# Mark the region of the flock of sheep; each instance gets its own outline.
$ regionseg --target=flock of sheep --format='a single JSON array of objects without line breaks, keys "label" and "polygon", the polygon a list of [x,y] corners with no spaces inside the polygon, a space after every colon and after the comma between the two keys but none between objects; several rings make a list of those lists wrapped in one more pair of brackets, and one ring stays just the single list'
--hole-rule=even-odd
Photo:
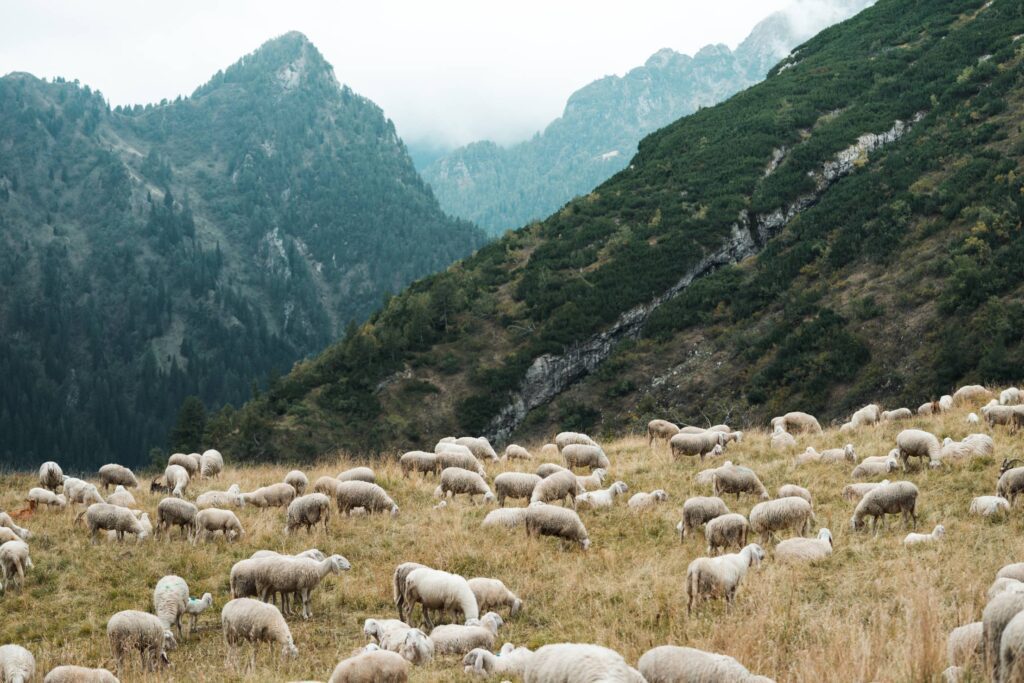
[{"label": "flock of sheep", "polygon": [[[413,562],[402,562],[393,572],[393,599],[398,618],[369,618],[362,627],[369,644],[338,664],[328,681],[406,681],[411,668],[441,657],[459,656],[467,674],[512,676],[538,683],[729,681],[764,681],[730,656],[666,644],[647,651],[633,667],[616,651],[590,643],[559,643],[531,650],[508,643],[497,649],[499,630],[523,609],[523,600],[497,577],[465,577]],[[202,454],[172,454],[163,475],[150,481],[150,491],[167,495],[157,504],[152,520],[131,495],[140,483],[130,469],[114,464],[101,467],[94,482],[64,475],[58,463],[44,462],[22,510],[0,513],[0,590],[21,590],[32,567],[28,523],[43,508],[72,509],[74,524],[88,528],[92,543],[178,537],[194,546],[219,534],[231,544],[247,533],[239,516],[248,507],[282,509],[284,535],[328,525],[333,513],[354,516],[376,514],[399,515],[399,507],[368,467],[356,467],[310,484],[304,472],[293,470],[280,481],[243,493],[237,485],[187,500],[189,485],[198,478],[218,479],[225,470],[222,454],[210,449]],[[614,466],[602,447],[585,433],[563,432],[539,450],[545,462],[533,472],[508,469],[490,479],[483,463],[527,463],[535,457],[521,445],[509,445],[501,458],[485,438],[443,438],[432,451],[409,451],[397,460],[402,473],[432,487],[440,511],[462,495],[472,504],[497,505],[483,518],[483,528],[522,529],[530,536],[551,536],[585,551],[592,545],[581,512],[611,508],[630,490],[626,481],[605,482]],[[727,461],[696,473],[694,481],[714,494],[685,498],[677,529],[681,540],[702,530],[708,553],[691,561],[682,580],[689,613],[713,598],[732,604],[750,569],[772,557],[778,563],[815,562],[833,552],[833,536],[829,528],[816,529],[813,492],[793,482],[780,486],[773,499],[754,469]],[[916,526],[919,489],[913,482],[886,478],[924,465],[936,469],[996,453],[991,435],[977,432],[956,443],[916,428],[900,431],[888,455],[860,458],[853,446],[797,452],[794,433],[822,434],[817,418],[795,411],[772,420],[771,448],[792,457],[794,464],[827,463],[853,468],[842,496],[853,505],[849,528],[881,533],[887,516],[900,515],[906,527]],[[312,619],[315,589],[329,576],[351,569],[348,559],[313,549],[291,556],[264,549],[230,567],[230,596],[220,613],[221,629],[230,653],[244,643],[267,644],[285,658],[299,656],[287,619]],[[1024,563],[1005,566],[993,582],[981,621],[957,628],[949,635],[947,681],[985,673],[995,681],[1024,681]],[[195,630],[197,619],[214,605],[214,596],[191,597],[186,579],[168,574],[153,586],[152,611],[119,611],[106,621],[110,650],[119,674],[137,657],[144,670],[156,670]],[[648,445],[655,453],[665,441],[672,459],[722,457],[742,443],[743,433],[720,424],[704,430],[655,419],[648,424]],[[917,409],[920,416],[993,399],[967,418],[970,424],[1018,428],[1024,420],[1020,391],[1010,388],[994,399],[986,388],[972,385]],[[995,495],[977,495],[969,512],[986,517],[1007,513],[1024,487],[1024,467],[1004,460]],[[35,657],[21,645],[0,646],[0,683],[27,682],[35,676]],[[860,408],[839,431],[843,433],[912,417],[910,409]],[[63,665],[49,671],[46,683],[118,680],[109,670]],[[639,515],[669,500],[668,492],[658,489],[631,495],[625,507]],[[905,546],[940,542],[946,530],[941,523],[929,533],[908,532]],[[755,500],[747,516],[731,510],[725,502],[730,494]]]}]

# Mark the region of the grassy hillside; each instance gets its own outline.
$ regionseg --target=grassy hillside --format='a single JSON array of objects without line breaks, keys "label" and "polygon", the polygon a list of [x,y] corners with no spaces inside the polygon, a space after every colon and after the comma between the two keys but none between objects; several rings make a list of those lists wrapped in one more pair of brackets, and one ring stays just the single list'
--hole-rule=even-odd
[{"label": "grassy hillside", "polygon": [[[442,510],[433,510],[435,479],[403,479],[392,457],[374,464],[380,482],[402,507],[398,517],[333,518],[329,531],[283,538],[284,511],[246,508],[238,512],[248,535],[235,546],[220,541],[193,547],[176,538],[135,545],[89,545],[86,531],[72,527],[70,513],[39,513],[27,524],[37,535],[30,541],[35,564],[23,593],[10,592],[0,599],[6,618],[0,622],[0,642],[17,642],[33,650],[44,671],[59,662],[110,666],[104,628],[107,617],[122,609],[150,609],[152,587],[166,573],[182,575],[195,595],[214,593],[215,609],[203,616],[198,633],[172,654],[172,680],[216,681],[326,679],[335,663],[362,644],[361,623],[367,617],[392,617],[391,571],[401,561],[417,561],[465,575],[499,577],[526,602],[522,614],[509,621],[497,640],[533,647],[560,641],[596,642],[618,650],[632,663],[651,646],[672,643],[732,654],[752,670],[782,681],[832,680],[839,670],[847,680],[932,681],[945,666],[945,637],[953,627],[980,619],[987,587],[1002,564],[1024,560],[1017,539],[1024,530],[1018,509],[1005,520],[985,520],[966,514],[972,496],[993,494],[1002,457],[1024,457],[1024,441],[1001,430],[995,431],[996,455],[963,465],[914,472],[906,476],[920,488],[918,532],[944,523],[948,533],[941,544],[909,551],[901,544],[906,531],[893,519],[877,537],[849,530],[853,505],[840,497],[849,478],[850,464],[794,466],[791,455],[770,451],[766,431],[748,431],[741,443],[730,446],[725,458],[755,468],[772,494],[784,483],[802,484],[813,492],[818,524],[832,529],[835,545],[833,557],[816,565],[788,566],[774,562],[771,549],[760,570],[750,572],[731,611],[714,602],[687,618],[684,579],[687,563],[706,552],[700,532],[681,545],[674,528],[685,498],[709,493],[692,482],[701,465],[693,459],[672,463],[663,445],[649,451],[644,437],[625,435],[604,444],[612,462],[611,479],[624,479],[632,492],[664,487],[671,499],[647,515],[631,514],[621,497],[613,511],[581,513],[593,543],[589,552],[563,547],[554,539],[527,539],[522,529],[483,533],[478,527],[489,508],[458,499]],[[293,553],[312,546],[348,557],[352,571],[326,580],[314,595],[312,620],[290,622],[301,657],[282,666],[263,652],[250,672],[229,669],[216,615],[227,599],[230,565],[263,547]],[[921,418],[841,435],[829,428],[820,436],[799,438],[799,447],[837,447],[852,441],[860,457],[887,453],[901,428],[916,426],[958,439],[968,433],[965,407],[935,418]],[[238,482],[245,490],[284,479],[287,468],[280,466],[239,467],[231,462],[219,482],[198,482],[188,495]],[[442,658],[412,673],[414,681],[468,681],[457,658]],[[0,478],[0,509],[15,509],[34,480],[25,474]],[[331,457],[306,470],[310,480],[370,460],[364,452]],[[490,476],[507,469],[535,470],[538,461],[486,464]],[[730,509],[747,514],[756,500],[729,498]],[[137,501],[153,515],[158,498],[139,492]],[[127,680],[156,680],[133,672]]]}]

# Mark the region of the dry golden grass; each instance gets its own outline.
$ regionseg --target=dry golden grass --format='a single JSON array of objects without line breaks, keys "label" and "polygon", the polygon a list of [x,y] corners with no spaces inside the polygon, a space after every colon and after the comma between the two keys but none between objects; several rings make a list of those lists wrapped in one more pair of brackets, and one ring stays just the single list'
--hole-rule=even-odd
[{"label": "dry golden grass", "polygon": [[[671,500],[645,516],[630,513],[622,497],[611,512],[581,512],[594,546],[586,553],[549,538],[528,539],[522,530],[483,532],[478,526],[489,508],[459,499],[444,510],[432,510],[435,479],[403,478],[395,464],[375,464],[379,481],[402,507],[399,517],[333,518],[328,531],[283,537],[284,510],[246,508],[238,512],[248,535],[234,546],[220,540],[193,548],[180,540],[90,546],[87,531],[71,526],[71,513],[39,513],[29,522],[33,563],[24,592],[1,597],[0,643],[17,642],[35,652],[41,673],[60,663],[113,667],[105,635],[105,620],[121,609],[150,610],[152,586],[166,573],[183,575],[195,596],[210,591],[216,605],[202,617],[199,631],[170,655],[173,665],[159,680],[216,681],[326,679],[336,663],[364,643],[360,628],[365,617],[394,617],[390,580],[395,564],[412,560],[465,575],[499,577],[525,600],[525,610],[499,634],[499,640],[534,647],[558,641],[596,642],[618,650],[632,663],[649,647],[670,642],[733,655],[753,671],[784,681],[934,681],[945,665],[945,637],[951,628],[980,618],[986,589],[1000,565],[1024,559],[1020,539],[1024,524],[1016,511],[1007,521],[982,520],[966,514],[972,496],[993,493],[1002,457],[1024,457],[1021,438],[996,431],[996,458],[977,460],[963,467],[908,474],[920,489],[918,531],[930,531],[938,521],[948,528],[944,542],[909,552],[901,544],[906,531],[894,520],[876,537],[848,529],[853,506],[839,496],[849,477],[850,465],[793,466],[791,457],[771,452],[766,432],[751,433],[728,449],[727,459],[753,467],[773,494],[784,483],[799,483],[814,492],[817,521],[834,532],[835,554],[824,563],[795,567],[766,562],[748,575],[733,609],[709,602],[688,619],[684,583],[687,564],[705,551],[700,533],[681,545],[674,529],[685,497],[707,493],[693,484],[697,461],[670,463],[665,446],[651,452],[642,437],[627,437],[606,445],[615,478],[627,481],[631,492],[665,488]],[[262,547],[292,553],[312,546],[348,557],[352,571],[328,578],[314,594],[312,621],[290,621],[300,658],[283,664],[263,650],[250,671],[229,669],[219,626],[219,609],[227,600],[231,564]],[[834,447],[851,440],[860,456],[886,454],[900,429],[915,425],[957,439],[970,432],[963,409],[938,417],[863,429],[855,433],[799,437],[800,446]],[[244,490],[281,480],[288,467],[231,467],[218,480],[195,482],[188,495],[238,482]],[[415,681],[464,681],[460,658],[445,658],[413,671]],[[14,474],[0,479],[0,509],[16,509],[35,476]],[[310,479],[340,471],[353,463],[339,462],[306,471]],[[153,518],[158,497],[137,491],[136,498]],[[488,463],[491,476],[507,467],[534,470],[537,460],[527,464]],[[731,509],[747,514],[755,501],[728,499]],[[135,670],[121,680],[158,680]]]}]

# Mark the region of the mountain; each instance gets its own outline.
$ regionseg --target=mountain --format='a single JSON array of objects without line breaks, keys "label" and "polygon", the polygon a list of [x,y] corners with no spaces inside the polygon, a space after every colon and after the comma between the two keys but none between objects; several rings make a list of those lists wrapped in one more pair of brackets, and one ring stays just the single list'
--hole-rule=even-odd
[{"label": "mountain", "polygon": [[296,360],[322,348],[379,306],[385,296],[473,251],[485,238],[472,224],[446,217],[416,171],[393,126],[376,105],[337,83],[330,65],[303,35],[291,32],[268,43],[217,75],[187,98],[152,106],[110,109],[100,93],[62,79],[50,83],[19,72],[0,79],[0,351],[0,464],[59,457],[73,466],[149,461],[148,449],[161,445],[185,396],[196,394],[209,406],[244,402],[257,378],[288,370]]},{"label": "mountain", "polygon": [[698,423],[762,424],[771,415],[799,408],[833,420],[870,401],[915,406],[963,381],[1003,384],[1024,377],[1024,84],[1024,11],[1015,0],[880,0],[875,6],[822,32],[773,69],[765,81],[646,137],[628,168],[542,222],[507,234],[446,271],[414,283],[345,339],[296,368],[236,414],[211,421],[207,435],[239,458],[312,457],[337,449],[390,451],[428,446],[446,434],[485,434],[501,442],[575,428],[601,433],[643,427],[653,416]]},{"label": "mountain", "polygon": [[760,22],[734,52],[722,44],[706,46],[691,57],[664,48],[624,76],[606,76],[571,94],[562,115],[530,140],[506,148],[486,140],[459,148],[420,168],[446,212],[471,220],[495,236],[552,213],[573,197],[585,193],[626,166],[642,137],[685,115],[714,104],[763,79],[770,68],[797,46],[826,26],[855,14],[874,0],[831,0],[827,2],[804,0]]}]

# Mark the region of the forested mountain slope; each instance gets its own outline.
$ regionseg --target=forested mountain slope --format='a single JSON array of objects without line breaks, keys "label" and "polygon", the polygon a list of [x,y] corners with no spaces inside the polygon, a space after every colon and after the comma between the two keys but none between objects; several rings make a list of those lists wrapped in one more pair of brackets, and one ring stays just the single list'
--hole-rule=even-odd
[{"label": "forested mountain slope", "polygon": [[19,72],[0,79],[0,380],[0,466],[55,457],[74,466],[148,461],[151,446],[162,446],[183,397],[197,393],[210,407],[248,399],[254,382],[323,347],[342,334],[348,321],[362,322],[388,292],[398,291],[411,280],[442,268],[481,244],[484,236],[470,224],[446,217],[416,172],[391,123],[375,104],[338,85],[330,66],[303,35],[292,33],[271,41],[215,77],[188,98],[153,106],[111,110],[100,94],[76,83],[44,81]]},{"label": "forested mountain slope", "polygon": [[459,148],[423,168],[423,174],[446,211],[475,222],[494,235],[549,215],[575,196],[585,193],[627,165],[641,138],[683,116],[719,102],[764,78],[770,68],[793,49],[829,24],[855,14],[874,0],[830,0],[794,6],[789,13],[777,12],[759,23],[735,51],[722,44],[707,45],[692,56],[663,48],[623,76],[605,76],[570,95],[562,115],[528,141],[506,147],[485,140]]}]

